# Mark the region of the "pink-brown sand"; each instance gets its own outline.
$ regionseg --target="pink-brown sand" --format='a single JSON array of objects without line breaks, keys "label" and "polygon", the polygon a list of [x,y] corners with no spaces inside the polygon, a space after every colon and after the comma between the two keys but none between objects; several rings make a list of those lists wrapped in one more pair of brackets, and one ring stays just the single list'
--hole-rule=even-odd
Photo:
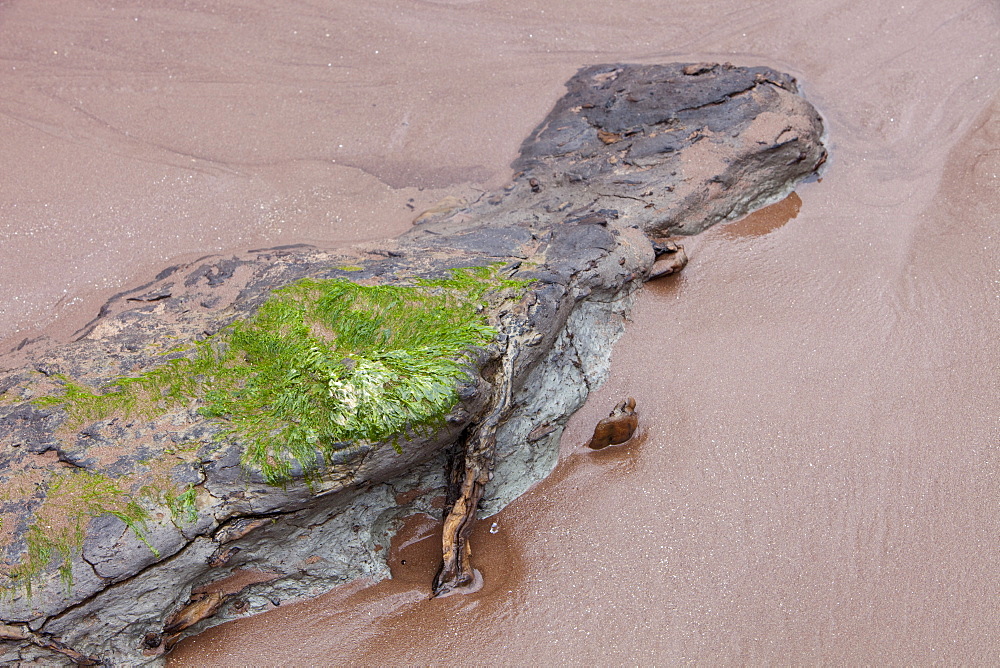
[{"label": "pink-brown sand", "polygon": [[[476,594],[427,600],[435,565],[435,521],[411,518],[390,554],[396,579],[372,586],[357,581],[324,597],[218,627],[179,645],[170,665],[489,664],[996,664],[1000,659],[1000,170],[1000,7],[988,0],[737,2],[443,0],[181,3],[34,0],[0,3],[0,337],[9,347],[43,329],[64,338],[115,291],[136,284],[180,257],[295,242],[335,245],[399,234],[421,206],[503,183],[520,143],[562,93],[562,83],[580,66],[601,62],[727,61],[789,70],[827,119],[832,156],[827,173],[779,205],[686,242],[691,263],[681,274],[648,286],[614,355],[611,379],[572,420],[563,441],[563,460],[554,475],[479,528],[473,543],[485,586]],[[626,394],[637,398],[642,433],[631,444],[595,453],[582,448],[595,422]]]}]

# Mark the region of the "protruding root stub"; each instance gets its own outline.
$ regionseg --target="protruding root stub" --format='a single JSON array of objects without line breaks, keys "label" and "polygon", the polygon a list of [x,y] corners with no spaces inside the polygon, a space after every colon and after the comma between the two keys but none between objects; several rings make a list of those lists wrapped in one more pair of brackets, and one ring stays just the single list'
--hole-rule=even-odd
[{"label": "protruding root stub", "polygon": [[433,582],[432,597],[442,596],[457,590],[469,588],[476,580],[471,560],[472,552],[469,538],[476,518],[476,510],[484,488],[489,479],[489,468],[470,461],[469,453],[458,453],[452,467],[449,485],[449,507],[444,523],[442,549],[443,563]]},{"label": "protruding root stub", "polygon": [[654,264],[652,265],[647,281],[676,273],[685,267],[688,261],[688,258],[682,246],[671,241],[665,241],[661,242],[654,242],[654,250],[656,257]]},{"label": "protruding root stub", "polygon": [[143,654],[147,656],[157,656],[169,651],[180,640],[182,632],[197,623],[216,614],[219,610],[233,595],[216,592],[193,594],[186,604],[175,612],[164,624],[163,633],[148,632],[145,636],[142,643]]},{"label": "protruding root stub", "polygon": [[638,416],[635,411],[636,403],[635,398],[629,397],[617,405],[611,412],[609,417],[602,419],[595,428],[594,435],[587,445],[592,449],[601,449],[611,445],[616,445],[624,443],[632,437],[638,425]]},{"label": "protruding root stub", "polygon": [[442,541],[443,564],[434,579],[432,597],[437,597],[462,589],[467,589],[476,582],[476,574],[471,562],[471,545],[469,540],[476,517],[477,508],[486,484],[491,478],[495,452],[497,428],[510,410],[514,371],[513,366],[520,344],[519,338],[513,334],[513,326],[506,328],[505,350],[501,353],[500,366],[495,377],[492,405],[484,418],[468,430],[459,450],[452,457],[449,465],[447,499]]}]

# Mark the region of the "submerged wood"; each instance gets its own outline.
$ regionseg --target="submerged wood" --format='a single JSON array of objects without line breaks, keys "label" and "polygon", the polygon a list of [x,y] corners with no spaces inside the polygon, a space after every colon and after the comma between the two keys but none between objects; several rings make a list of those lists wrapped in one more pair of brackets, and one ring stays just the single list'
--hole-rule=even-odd
[{"label": "submerged wood", "polygon": [[[608,356],[634,292],[648,278],[677,271],[687,259],[668,237],[692,234],[781,198],[802,180],[814,175],[826,159],[821,117],[798,93],[794,79],[767,68],[705,64],[603,65],[582,68],[567,84],[567,93],[521,147],[510,184],[471,203],[453,199],[419,216],[412,231],[396,239],[332,252],[306,245],[254,250],[231,256],[213,256],[162,270],[151,282],[113,297],[71,343],[28,339],[0,360],[0,486],[26,493],[0,502],[0,564],[8,574],[25,558],[33,517],[46,502],[52,471],[87,471],[112,479],[142,500],[149,515],[139,536],[114,514],[99,514],[85,522],[82,546],[70,554],[61,575],[56,555],[37,574],[31,593],[9,586],[0,601],[0,662],[160,664],[169,645],[212,624],[265,610],[285,600],[315,595],[357,576],[386,577],[385,548],[401,518],[414,512],[441,512],[442,490],[447,488],[442,569],[433,585],[438,594],[468,586],[474,573],[468,536],[478,513],[496,511],[552,468],[565,421],[606,374]],[[283,488],[240,466],[240,440],[217,438],[223,425],[198,413],[194,405],[155,416],[114,416],[72,426],[61,408],[42,408],[31,400],[60,390],[63,376],[95,388],[163,362],[159,351],[204,337],[254,313],[274,289],[308,276],[386,285],[445,274],[449,268],[501,263],[504,276],[533,281],[523,294],[494,295],[487,315],[502,335],[478,353],[440,430],[401,438],[399,453],[388,443],[344,443],[306,484],[300,469]],[[139,494],[151,481],[193,489],[196,519],[180,519],[159,499]],[[225,596],[193,598],[191,593],[247,569],[276,574]]]}]

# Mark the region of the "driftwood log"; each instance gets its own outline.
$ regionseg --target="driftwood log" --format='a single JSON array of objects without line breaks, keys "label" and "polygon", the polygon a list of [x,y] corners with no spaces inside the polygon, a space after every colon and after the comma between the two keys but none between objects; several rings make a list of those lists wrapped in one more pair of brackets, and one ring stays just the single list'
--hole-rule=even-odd
[{"label": "driftwood log", "polygon": [[[0,498],[0,565],[9,576],[26,560],[34,518],[52,494],[52,472],[83,471],[113,482],[145,505],[148,516],[138,535],[119,512],[87,516],[79,549],[44,560],[30,590],[9,585],[0,601],[0,662],[141,664],[162,662],[167,646],[210,625],[267,609],[284,600],[315,595],[354,577],[386,577],[385,549],[402,516],[419,511],[445,513],[443,565],[433,585],[437,594],[466,587],[474,576],[468,535],[477,515],[494,512],[552,470],[563,425],[607,372],[608,355],[636,290],[646,279],[682,268],[686,258],[670,237],[695,233],[781,198],[826,161],[821,117],[798,93],[794,79],[767,68],[711,64],[597,65],[578,71],[551,113],[524,142],[508,186],[469,202],[452,199],[418,217],[412,231],[394,240],[335,251],[299,246],[255,250],[166,268],[147,284],[113,297],[71,343],[27,339],[0,362],[0,488],[25,492]],[[340,277],[370,285],[444,275],[449,268],[500,264],[502,276],[533,281],[520,295],[493,296],[488,315],[500,335],[476,355],[440,430],[385,443],[347,443],[307,481],[293,469],[291,482],[279,487],[240,466],[241,442],[217,437],[224,427],[189,406],[151,417],[110,417],[71,426],[64,410],[35,401],[64,387],[66,377],[95,388],[163,362],[157,352],[177,343],[197,340],[257,311],[274,289],[306,277]],[[187,489],[193,517],[181,522],[159,499],[141,493],[155,476]],[[246,573],[271,574],[226,595],[204,595],[207,586]]]}]

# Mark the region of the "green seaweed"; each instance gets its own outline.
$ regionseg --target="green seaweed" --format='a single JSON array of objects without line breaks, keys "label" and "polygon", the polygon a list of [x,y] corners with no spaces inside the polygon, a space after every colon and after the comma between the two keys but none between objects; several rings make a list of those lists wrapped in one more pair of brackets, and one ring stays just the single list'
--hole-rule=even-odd
[{"label": "green seaweed", "polygon": [[198,517],[198,513],[196,503],[196,492],[193,484],[189,484],[182,493],[165,492],[165,501],[173,516],[177,520],[188,523],[193,523],[197,521]]},{"label": "green seaweed", "polygon": [[[342,279],[305,279],[275,291],[254,316],[231,324],[212,337],[187,347],[173,347],[162,354],[170,359],[136,376],[114,378],[101,392],[61,375],[62,394],[34,398],[35,405],[64,408],[73,426],[119,414],[155,417],[176,406],[193,407],[224,425],[220,437],[236,439],[243,447],[242,465],[261,472],[269,483],[284,484],[292,477],[293,463],[298,463],[308,483],[338,450],[358,441],[392,441],[397,450],[400,437],[436,429],[457,401],[456,385],[465,374],[472,349],[488,344],[497,333],[488,323],[488,295],[502,292],[500,299],[519,298],[528,282],[502,278],[496,265],[451,270],[445,278],[416,280],[404,286],[364,286]],[[192,484],[179,493],[173,485],[147,484],[135,494],[104,474],[82,470],[52,474],[47,483],[46,497],[26,535],[27,554],[9,574],[14,586],[0,587],[9,593],[22,585],[30,597],[33,583],[58,556],[60,573],[67,590],[72,586],[72,557],[82,548],[87,521],[108,512],[119,518],[158,556],[145,534],[149,504],[164,503],[177,523],[197,521],[196,491]]]},{"label": "green seaweed", "polygon": [[195,522],[198,518],[195,486],[189,483],[180,493],[170,481],[161,480],[143,486],[135,493],[123,486],[132,476],[114,479],[102,474],[81,469],[52,473],[45,484],[45,499],[34,513],[34,520],[25,533],[26,553],[18,565],[6,572],[10,582],[0,586],[0,596],[13,594],[22,586],[29,599],[33,592],[33,585],[51,564],[54,557],[59,559],[58,571],[68,594],[73,586],[73,557],[81,551],[85,537],[87,523],[93,518],[106,514],[116,516],[159,559],[160,553],[146,536],[147,522],[152,518],[147,507],[166,505],[175,524]]},{"label": "green seaweed", "polygon": [[114,480],[102,474],[83,470],[76,470],[66,473],[57,473],[49,480],[45,501],[35,514],[35,520],[26,533],[27,553],[20,564],[8,574],[15,582],[23,585],[28,595],[32,594],[32,583],[46,568],[56,554],[60,560],[59,572],[68,591],[72,586],[72,557],[83,545],[86,524],[92,518],[109,513],[117,517],[131,529],[158,558],[159,554],[146,537],[144,531],[149,515],[148,511]]},{"label": "green seaweed", "polygon": [[436,429],[457,401],[456,386],[464,375],[471,350],[492,340],[496,331],[486,322],[487,293],[508,290],[522,291],[527,282],[500,277],[498,265],[451,270],[446,278],[415,280],[412,285],[365,286],[343,279],[304,279],[275,291],[252,318],[237,321],[186,351],[173,348],[174,358],[137,376],[114,379],[101,393],[64,378],[64,394],[36,399],[37,405],[62,406],[76,424],[117,413],[154,415],[173,406],[197,403],[202,414],[223,422],[222,436],[235,438],[243,447],[242,462],[247,469],[260,471],[270,484],[284,484],[290,479],[296,462],[308,481],[339,450],[351,442],[392,441],[397,450],[400,436]]}]

